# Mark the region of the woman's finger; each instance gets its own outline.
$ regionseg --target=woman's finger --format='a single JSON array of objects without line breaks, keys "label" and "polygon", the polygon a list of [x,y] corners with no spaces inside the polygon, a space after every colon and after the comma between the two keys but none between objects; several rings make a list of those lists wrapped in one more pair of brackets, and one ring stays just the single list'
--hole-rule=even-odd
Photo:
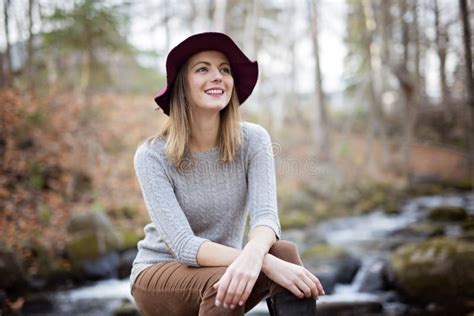
[{"label": "woman's finger", "polygon": [[297,279],[295,283],[296,283],[297,287],[304,293],[304,296],[309,297],[311,296],[311,288],[305,283],[304,279]]},{"label": "woman's finger", "polygon": [[248,281],[250,282],[247,282],[246,286],[240,299],[238,304],[241,305],[243,305],[247,300],[250,295],[252,290],[254,286],[256,281],[252,280]]},{"label": "woman's finger", "polygon": [[237,288],[240,282],[240,280],[234,276],[230,282],[225,296],[223,300],[224,305],[225,303],[224,307],[229,307],[232,305],[232,301],[234,297],[234,295],[236,295]]},{"label": "woman's finger", "polygon": [[229,277],[226,271],[219,281],[219,284],[217,290],[216,300],[215,305],[217,306],[221,306],[219,305],[223,304],[223,301],[226,295],[227,290],[229,283]]},{"label": "woman's finger", "polygon": [[231,300],[231,309],[233,305],[234,307],[238,305],[239,301],[241,301],[241,298],[246,287],[247,281],[243,279],[241,279],[237,287],[234,295]]},{"label": "woman's finger", "polygon": [[309,278],[315,282],[319,293],[325,295],[325,292],[323,287],[320,281],[315,275],[308,271],[307,270],[307,274]]},{"label": "woman's finger", "polygon": [[303,298],[304,297],[304,293],[294,284],[293,284],[287,288],[290,292],[291,292],[296,296],[300,298]]},{"label": "woman's finger", "polygon": [[306,274],[305,273],[304,279],[303,277],[305,283],[308,285],[311,291],[311,295],[315,298],[322,292],[319,292],[317,285],[317,283]]}]

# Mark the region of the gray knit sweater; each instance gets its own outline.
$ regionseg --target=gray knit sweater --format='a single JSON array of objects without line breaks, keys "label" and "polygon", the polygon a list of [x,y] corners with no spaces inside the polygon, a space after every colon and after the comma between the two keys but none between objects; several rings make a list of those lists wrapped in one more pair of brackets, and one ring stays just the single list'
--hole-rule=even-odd
[{"label": "gray knit sweater", "polygon": [[192,154],[196,161],[195,168],[180,173],[167,159],[164,152],[165,140],[160,138],[153,142],[144,142],[138,146],[134,158],[134,165],[136,174],[151,222],[144,227],[145,237],[138,244],[138,253],[134,261],[130,281],[132,285],[140,272],[150,265],[158,262],[177,261],[189,266],[199,267],[197,260],[198,249],[204,241],[208,240],[241,250],[247,214],[250,214],[250,230],[257,226],[264,225],[270,227],[279,239],[281,232],[277,209],[275,168],[270,136],[262,126],[247,122],[240,122],[243,143],[234,161],[221,167],[218,162],[219,154],[218,146],[203,152],[196,152]]}]

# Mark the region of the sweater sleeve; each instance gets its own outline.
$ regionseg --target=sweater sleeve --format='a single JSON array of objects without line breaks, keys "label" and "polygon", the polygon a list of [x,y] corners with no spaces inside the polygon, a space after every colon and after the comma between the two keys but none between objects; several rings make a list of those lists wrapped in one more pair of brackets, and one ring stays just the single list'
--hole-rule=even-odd
[{"label": "sweater sleeve", "polygon": [[149,216],[158,233],[162,238],[167,247],[177,260],[185,265],[199,267],[197,260],[197,253],[202,243],[208,239],[197,237],[194,233],[175,195],[172,183],[164,167],[163,157],[149,148],[148,143],[143,143],[138,147],[134,157],[134,165],[135,171]]},{"label": "sweater sleeve", "polygon": [[248,169],[247,174],[248,191],[246,205],[250,215],[250,227],[249,232],[257,226],[268,226],[274,231],[277,239],[280,239],[281,231],[277,207],[275,167],[271,141],[270,135],[262,126],[255,124],[251,124],[249,139]]}]

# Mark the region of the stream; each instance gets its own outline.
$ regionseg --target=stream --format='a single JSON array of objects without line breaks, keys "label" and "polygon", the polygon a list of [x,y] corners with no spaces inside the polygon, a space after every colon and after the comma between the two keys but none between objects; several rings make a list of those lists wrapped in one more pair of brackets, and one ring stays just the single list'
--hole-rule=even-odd
[{"label": "stream", "polygon": [[[355,304],[359,302],[377,302],[383,304],[383,312],[379,315],[403,315],[404,306],[395,300],[392,302],[386,297],[394,293],[382,293],[372,294],[363,292],[364,284],[367,285],[367,279],[371,271],[378,268],[377,260],[387,255],[387,251],[384,246],[392,242],[391,233],[419,221],[425,208],[443,205],[464,206],[470,214],[474,214],[474,194],[470,193],[462,194],[412,198],[401,205],[401,211],[395,215],[388,215],[377,209],[370,213],[365,215],[340,218],[325,221],[316,226],[308,228],[303,231],[293,231],[283,232],[283,238],[296,241],[301,251],[312,244],[316,240],[325,240],[328,244],[342,247],[355,257],[361,260],[361,266],[351,284],[336,284],[333,293],[319,298],[317,307],[329,304]],[[48,313],[40,313],[30,312],[23,315],[48,315],[52,316],[67,315],[107,316],[112,315],[113,310],[125,301],[134,302],[129,290],[129,283],[128,278],[123,280],[114,279],[99,281],[90,285],[70,290],[48,294],[51,304]],[[246,315],[251,316],[268,315],[266,304],[262,302]],[[450,231],[448,226],[447,233],[456,236],[456,230]],[[300,240],[304,241],[302,245]]]}]

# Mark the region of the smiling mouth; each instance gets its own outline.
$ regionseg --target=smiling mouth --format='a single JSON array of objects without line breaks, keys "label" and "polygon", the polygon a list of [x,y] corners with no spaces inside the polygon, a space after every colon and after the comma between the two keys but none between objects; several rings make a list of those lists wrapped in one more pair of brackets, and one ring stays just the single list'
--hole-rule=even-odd
[{"label": "smiling mouth", "polygon": [[206,90],[205,93],[212,96],[218,96],[223,95],[224,91],[221,89],[208,89],[210,90]]}]

